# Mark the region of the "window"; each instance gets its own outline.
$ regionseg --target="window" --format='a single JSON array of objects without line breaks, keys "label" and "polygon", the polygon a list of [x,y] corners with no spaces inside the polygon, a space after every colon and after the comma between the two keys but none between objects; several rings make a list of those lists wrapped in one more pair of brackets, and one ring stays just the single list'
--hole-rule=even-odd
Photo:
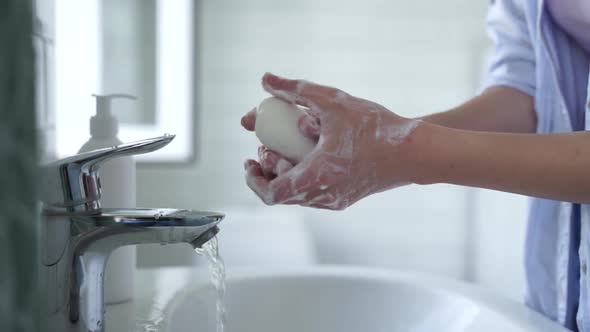
[{"label": "window", "polygon": [[61,0],[56,3],[56,146],[58,158],[75,154],[89,136],[89,119],[95,112],[95,102],[90,94],[125,93],[136,95],[139,99],[135,102],[123,100],[114,102],[113,111],[119,120],[120,127],[119,138],[125,142],[157,136],[167,133],[177,135],[176,139],[166,148],[153,153],[137,156],[140,162],[187,162],[194,157],[193,100],[193,0],[91,0],[87,1]]}]

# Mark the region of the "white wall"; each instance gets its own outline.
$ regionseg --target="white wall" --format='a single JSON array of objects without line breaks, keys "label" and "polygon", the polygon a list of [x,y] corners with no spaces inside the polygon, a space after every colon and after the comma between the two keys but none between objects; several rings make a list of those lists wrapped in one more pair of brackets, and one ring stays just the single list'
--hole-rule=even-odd
[{"label": "white wall", "polygon": [[474,240],[477,254],[474,258],[474,280],[485,286],[503,293],[515,299],[522,299],[524,295],[524,282],[523,257],[525,229],[528,203],[528,199],[522,196],[504,193],[482,190],[478,190],[475,202],[475,215]]},{"label": "white wall", "polygon": [[[414,1],[345,1],[205,0],[200,2],[200,12],[196,19],[200,41],[197,52],[198,73],[195,90],[198,139],[198,160],[189,166],[141,167],[138,173],[138,204],[145,206],[165,206],[225,211],[234,208],[281,209],[274,207],[264,207],[247,188],[243,179],[243,161],[256,155],[257,139],[240,128],[240,116],[257,104],[265,95],[258,82],[265,70],[287,76],[304,78],[338,87],[356,95],[379,102],[401,115],[410,117],[447,109],[473,95],[485,47],[484,22],[487,1],[459,0],[437,1],[418,0]],[[511,295],[519,296],[521,285],[520,258],[524,218],[522,201],[509,196],[443,185],[427,187],[412,186],[371,197],[344,212],[328,212],[302,209],[302,214],[314,237],[321,262],[384,266],[425,271],[457,278],[473,279]],[[177,261],[190,261],[190,251],[172,247],[169,251],[152,250]],[[233,222],[230,214],[224,223]]]}]

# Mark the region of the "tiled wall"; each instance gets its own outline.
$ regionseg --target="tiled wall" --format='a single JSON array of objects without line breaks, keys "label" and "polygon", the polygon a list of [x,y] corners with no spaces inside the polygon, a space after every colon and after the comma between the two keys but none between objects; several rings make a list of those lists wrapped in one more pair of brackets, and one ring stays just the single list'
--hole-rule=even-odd
[{"label": "tiled wall", "polygon": [[[260,207],[261,203],[244,184],[242,163],[246,158],[255,156],[257,144],[255,136],[240,129],[239,117],[258,103],[265,95],[258,82],[265,70],[292,77],[300,77],[338,87],[356,95],[379,102],[403,116],[411,117],[449,108],[472,95],[476,89],[487,44],[484,32],[487,1],[460,0],[438,1],[426,0],[406,1],[396,0],[342,1],[200,0],[197,28],[200,36],[196,61],[198,68],[196,99],[198,142],[198,160],[194,165],[179,167],[152,167],[140,169],[138,173],[138,202],[142,205],[188,207],[223,210],[228,207]],[[306,210],[304,214],[316,240],[321,262],[362,264],[414,269],[460,278],[480,276],[486,264],[473,261],[482,250],[478,244],[478,213],[473,212],[478,198],[468,196],[476,192],[457,187],[440,185],[426,188],[416,186],[404,188],[372,197],[344,212],[336,213]]]}]

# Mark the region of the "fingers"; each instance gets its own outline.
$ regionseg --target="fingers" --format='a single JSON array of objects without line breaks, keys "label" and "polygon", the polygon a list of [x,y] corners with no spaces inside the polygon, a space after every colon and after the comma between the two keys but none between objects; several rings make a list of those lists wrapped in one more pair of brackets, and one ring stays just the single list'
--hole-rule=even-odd
[{"label": "fingers", "polygon": [[253,131],[255,130],[256,114],[256,108],[253,108],[253,109],[244,115],[241,119],[241,124],[246,130]]},{"label": "fingers", "polygon": [[301,116],[298,120],[298,127],[301,133],[305,136],[312,139],[316,140],[319,138],[321,129],[318,117],[315,117],[307,114]]},{"label": "fingers", "polygon": [[253,160],[249,160],[244,164],[247,171],[246,177],[248,186],[268,205],[281,204],[294,204],[322,209],[337,210],[342,210],[351,204],[349,199],[339,191],[337,187],[326,185],[319,169],[313,165],[308,165],[303,168],[296,166],[289,171],[271,180],[265,177],[262,167],[259,163]]},{"label": "fingers", "polygon": [[271,188],[275,196],[274,197],[277,203],[292,204],[300,204],[306,201],[311,193],[325,187],[327,182],[331,180],[325,173],[323,158],[311,156],[311,158],[294,166],[286,172],[279,175],[272,182]]},{"label": "fingers", "polygon": [[[272,180],[266,177],[260,163],[253,160],[247,160],[244,165],[246,172],[246,181],[248,185],[263,201],[266,205],[283,204],[299,204],[304,202],[303,198],[309,188],[309,183],[314,182],[305,180],[312,178],[307,174],[308,170],[300,164],[296,166],[287,166],[286,171]],[[285,166],[276,166],[280,168]],[[280,161],[276,164],[279,165]]]},{"label": "fingers", "polygon": [[280,175],[285,173],[290,170],[293,166],[293,164],[276,152],[272,150],[265,146],[260,146],[258,149],[258,154],[260,162],[261,167],[265,176],[273,179],[276,175]]},{"label": "fingers", "polygon": [[266,73],[262,79],[262,84],[265,90],[275,96],[298,104],[309,108],[313,111],[329,111],[331,107],[332,102],[342,94],[340,90],[330,87],[316,84],[308,81],[287,79],[274,75],[270,73]]},{"label": "fingers", "polygon": [[263,174],[262,170],[259,163],[256,161],[251,159],[247,159],[244,164],[244,168],[246,171],[248,175],[257,176],[262,176]]},{"label": "fingers", "polygon": [[275,152],[269,149],[265,146],[260,146],[258,149],[258,156],[260,165],[262,169],[263,173],[266,177],[274,177],[274,168],[280,158]]},{"label": "fingers", "polygon": [[291,169],[293,168],[293,164],[292,164],[287,160],[283,158],[280,158],[276,164],[274,168],[274,173],[277,175],[281,175],[287,172]]},{"label": "fingers", "polygon": [[[280,158],[275,166],[279,175],[273,179],[266,176],[262,166],[259,162],[250,159],[245,162],[244,167],[246,171],[246,181],[251,190],[255,192],[260,199],[267,205],[282,204],[297,204],[305,202],[297,198],[299,188],[295,184],[297,176],[293,174],[287,174],[293,167],[289,162],[282,158]],[[282,165],[286,162],[289,165]],[[293,202],[286,203],[288,200]]]},{"label": "fingers", "polygon": [[263,173],[262,169],[259,163],[254,160],[249,159],[245,162],[244,167],[246,171],[246,182],[250,189],[266,204],[270,205],[274,203],[271,196],[269,196],[268,191],[270,180],[265,177]]}]

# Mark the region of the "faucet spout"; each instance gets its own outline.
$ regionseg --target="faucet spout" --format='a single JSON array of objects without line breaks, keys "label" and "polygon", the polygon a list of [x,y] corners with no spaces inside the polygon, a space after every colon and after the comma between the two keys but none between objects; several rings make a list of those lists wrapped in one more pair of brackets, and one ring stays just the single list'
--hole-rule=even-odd
[{"label": "faucet spout", "polygon": [[194,249],[201,248],[203,244],[207,243],[210,239],[212,239],[219,231],[219,229],[216,225],[208,230],[200,236],[194,240],[190,242]]}]

